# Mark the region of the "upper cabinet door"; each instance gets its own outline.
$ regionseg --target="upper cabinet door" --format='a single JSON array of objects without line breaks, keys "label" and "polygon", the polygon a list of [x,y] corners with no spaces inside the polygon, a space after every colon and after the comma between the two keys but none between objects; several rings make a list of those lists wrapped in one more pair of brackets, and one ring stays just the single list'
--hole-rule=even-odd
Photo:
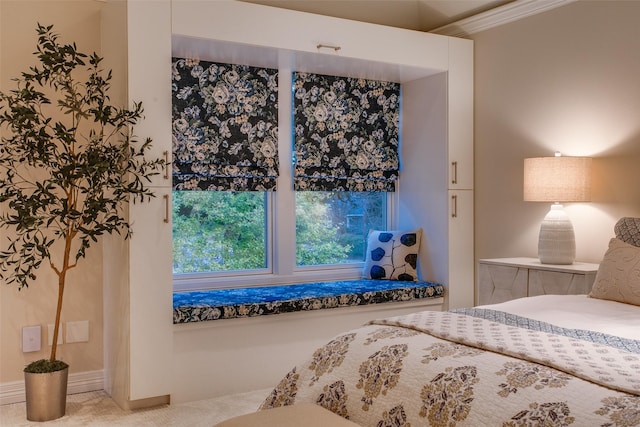
[{"label": "upper cabinet door", "polygon": [[[417,31],[409,31],[398,28],[276,8],[262,5],[235,1],[220,0],[214,1],[182,0],[172,2],[172,29],[175,42],[181,43],[183,39],[188,38],[191,52],[197,40],[208,41],[200,56],[213,54],[225,57],[225,51],[229,52],[229,59],[237,59],[245,49],[249,60],[260,62],[260,66],[270,66],[264,63],[271,61],[271,66],[284,64],[305,71],[330,74],[337,69],[354,68],[358,74],[372,72],[370,76],[357,77],[376,78],[382,68],[386,80],[391,73],[405,81],[446,70],[448,65],[448,37]],[[218,41],[214,52],[211,47],[210,40]]]},{"label": "upper cabinet door", "polygon": [[449,38],[448,101],[448,169],[448,189],[473,189],[473,57],[473,41],[463,39]]},{"label": "upper cabinet door", "polygon": [[[128,1],[127,6],[128,40],[127,73],[128,77],[127,92],[130,107],[136,102],[142,102],[144,119],[132,130],[140,144],[148,138],[152,138],[152,144],[148,154],[149,159],[161,158],[169,163],[171,156],[172,139],[171,126],[171,7],[169,0],[157,0],[150,2]],[[171,170],[169,164],[153,177],[151,185],[157,187],[171,187]]]}]

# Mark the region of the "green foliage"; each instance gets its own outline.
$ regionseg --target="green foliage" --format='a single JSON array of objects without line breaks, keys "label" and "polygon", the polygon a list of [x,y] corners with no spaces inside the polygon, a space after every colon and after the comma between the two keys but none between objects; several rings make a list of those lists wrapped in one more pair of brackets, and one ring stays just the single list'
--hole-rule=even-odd
[{"label": "green foliage", "polygon": [[346,192],[342,191],[328,192],[309,192],[296,192],[296,215],[297,261],[298,265],[314,265],[359,262],[364,261],[366,246],[366,238],[370,229],[385,229],[387,225],[386,204],[387,194],[379,192]]},{"label": "green foliage", "polygon": [[[75,44],[65,45],[58,43],[58,36],[52,32],[52,26],[37,25],[39,35],[36,55],[41,63],[15,79],[18,88],[7,93],[0,93],[0,125],[8,130],[8,136],[3,136],[0,151],[0,203],[7,204],[0,217],[0,227],[12,229],[17,233],[9,239],[8,248],[0,252],[0,276],[22,288],[35,278],[35,272],[46,259],[59,272],[66,266],[71,267],[102,234],[117,232],[129,236],[131,230],[120,209],[130,198],[143,200],[154,195],[145,185],[161,164],[162,160],[148,161],[143,158],[151,143],[149,139],[135,148],[135,139],[128,131],[142,116],[142,104],[136,103],[131,111],[109,105],[110,70],[104,77],[100,64],[102,59],[94,53],[90,56],[77,51]],[[53,243],[67,239],[79,242],[69,263],[64,260],[52,262]],[[58,98],[52,101],[44,92],[52,88]],[[87,81],[79,81],[76,74],[89,72]]]},{"label": "green foliage", "polygon": [[[173,191],[173,244],[174,274],[258,269],[266,267],[266,207],[267,195],[258,192],[186,191]],[[296,261],[299,266],[336,264],[363,261],[368,230],[372,228],[383,230],[386,226],[386,193],[348,192],[296,192]]]},{"label": "green foliage", "polygon": [[265,193],[259,192],[184,191],[173,191],[173,245],[174,273],[187,273],[266,268]]},{"label": "green foliage", "polygon": [[24,368],[24,372],[31,373],[48,373],[60,371],[66,369],[69,365],[62,361],[58,360],[51,361],[48,359],[41,359],[30,363]]},{"label": "green foliage", "polygon": [[335,220],[328,208],[327,199],[331,198],[332,193],[318,192],[298,192],[296,196],[296,261],[298,266],[311,265],[334,264],[345,262],[351,250],[351,245],[341,243],[338,238],[338,231],[344,224]]},{"label": "green foliage", "polygon": [[142,117],[143,109],[141,103],[135,103],[131,110],[111,105],[108,94],[112,74],[101,69],[102,58],[95,53],[88,55],[78,51],[75,44],[61,44],[51,27],[37,24],[38,39],[36,55],[40,65],[30,67],[14,80],[18,88],[6,93],[0,93],[0,125],[3,130],[0,149],[0,227],[10,230],[6,249],[0,251],[0,277],[9,284],[17,283],[19,289],[28,286],[30,281],[36,278],[35,271],[46,261],[58,277],[59,288],[54,337],[50,360],[54,361],[66,274],[102,235],[117,233],[129,237],[131,230],[123,211],[124,205],[130,201],[145,201],[154,195],[146,185],[164,163],[162,159],[146,160],[145,153],[150,149],[151,139],[139,143],[130,130]]}]

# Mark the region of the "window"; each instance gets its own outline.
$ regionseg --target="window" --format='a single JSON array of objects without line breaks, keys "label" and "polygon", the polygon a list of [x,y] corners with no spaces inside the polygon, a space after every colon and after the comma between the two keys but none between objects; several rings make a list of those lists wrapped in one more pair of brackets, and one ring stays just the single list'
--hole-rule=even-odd
[{"label": "window", "polygon": [[[173,274],[184,278],[195,277],[241,275],[270,273],[270,251],[273,247],[269,228],[271,204],[268,192],[186,191],[173,191]],[[341,264],[362,263],[364,259],[367,235],[370,229],[387,229],[387,193],[375,192],[305,192],[295,192],[296,267],[327,266]]]},{"label": "window", "polygon": [[173,274],[209,273],[223,271],[267,269],[267,235],[267,192],[192,191],[173,191]]},{"label": "window", "polygon": [[352,192],[338,191],[332,192],[298,191],[296,195],[296,265],[301,266],[354,263],[364,262],[365,256],[367,234],[370,229],[387,229],[387,193],[377,192]]},{"label": "window", "polygon": [[271,243],[269,221],[271,212],[269,191],[275,190],[278,176],[278,70],[253,66],[202,61],[195,59],[173,58],[172,68],[173,170],[173,266],[174,278],[199,279],[231,272],[238,275],[270,272]]},{"label": "window", "polygon": [[[173,58],[173,224],[174,288],[178,290],[286,283],[360,277],[369,229],[389,229],[391,211],[389,191],[393,191],[398,172],[399,84],[286,72],[256,67]],[[278,132],[279,116],[283,126],[290,127],[293,132]],[[294,90],[281,82],[294,78]]]},{"label": "window", "polygon": [[344,264],[364,261],[368,230],[387,228],[387,192],[394,191],[399,167],[398,152],[400,86],[396,83],[310,73],[294,72],[293,76],[294,186],[296,193],[296,266]]}]

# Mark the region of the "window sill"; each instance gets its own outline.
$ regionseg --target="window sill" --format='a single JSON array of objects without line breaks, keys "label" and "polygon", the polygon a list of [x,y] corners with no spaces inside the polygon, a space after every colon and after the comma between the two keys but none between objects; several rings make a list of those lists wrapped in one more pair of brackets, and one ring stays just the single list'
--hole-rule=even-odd
[{"label": "window sill", "polygon": [[185,292],[174,292],[173,297],[173,324],[236,318],[252,317],[299,311],[304,311],[404,301],[427,298],[441,298],[444,293],[444,287],[436,283],[420,281],[415,282],[360,279],[356,280],[321,282],[275,286],[267,286]]}]

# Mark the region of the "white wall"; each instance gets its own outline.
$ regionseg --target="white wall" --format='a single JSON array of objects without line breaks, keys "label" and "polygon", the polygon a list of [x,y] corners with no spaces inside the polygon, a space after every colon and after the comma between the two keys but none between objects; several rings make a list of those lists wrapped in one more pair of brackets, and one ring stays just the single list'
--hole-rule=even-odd
[{"label": "white wall", "polygon": [[171,401],[177,403],[273,387],[297,364],[309,358],[315,350],[337,335],[362,325],[370,320],[402,315],[425,310],[442,310],[443,297],[396,303],[375,304],[367,306],[339,308],[237,319],[232,319],[176,325],[174,331],[174,352],[173,383]]},{"label": "white wall", "polygon": [[527,256],[536,257],[539,225],[549,208],[546,203],[522,202],[523,158],[551,155],[556,149],[567,155],[594,157],[592,203],[564,205],[575,227],[578,261],[599,262],[613,233],[613,225],[621,216],[640,216],[640,24],[640,1],[580,1],[473,35],[476,49],[475,78],[475,202],[476,258]]},{"label": "white wall", "polygon": [[402,141],[401,146],[402,174],[412,179],[400,180],[400,186],[397,196],[398,210],[400,214],[400,228],[422,227],[424,232],[421,247],[418,267],[420,277],[446,284],[449,278],[448,259],[448,233],[437,232],[448,228],[448,203],[447,180],[448,162],[442,160],[447,158],[447,72],[408,82],[403,85],[402,106]]}]

